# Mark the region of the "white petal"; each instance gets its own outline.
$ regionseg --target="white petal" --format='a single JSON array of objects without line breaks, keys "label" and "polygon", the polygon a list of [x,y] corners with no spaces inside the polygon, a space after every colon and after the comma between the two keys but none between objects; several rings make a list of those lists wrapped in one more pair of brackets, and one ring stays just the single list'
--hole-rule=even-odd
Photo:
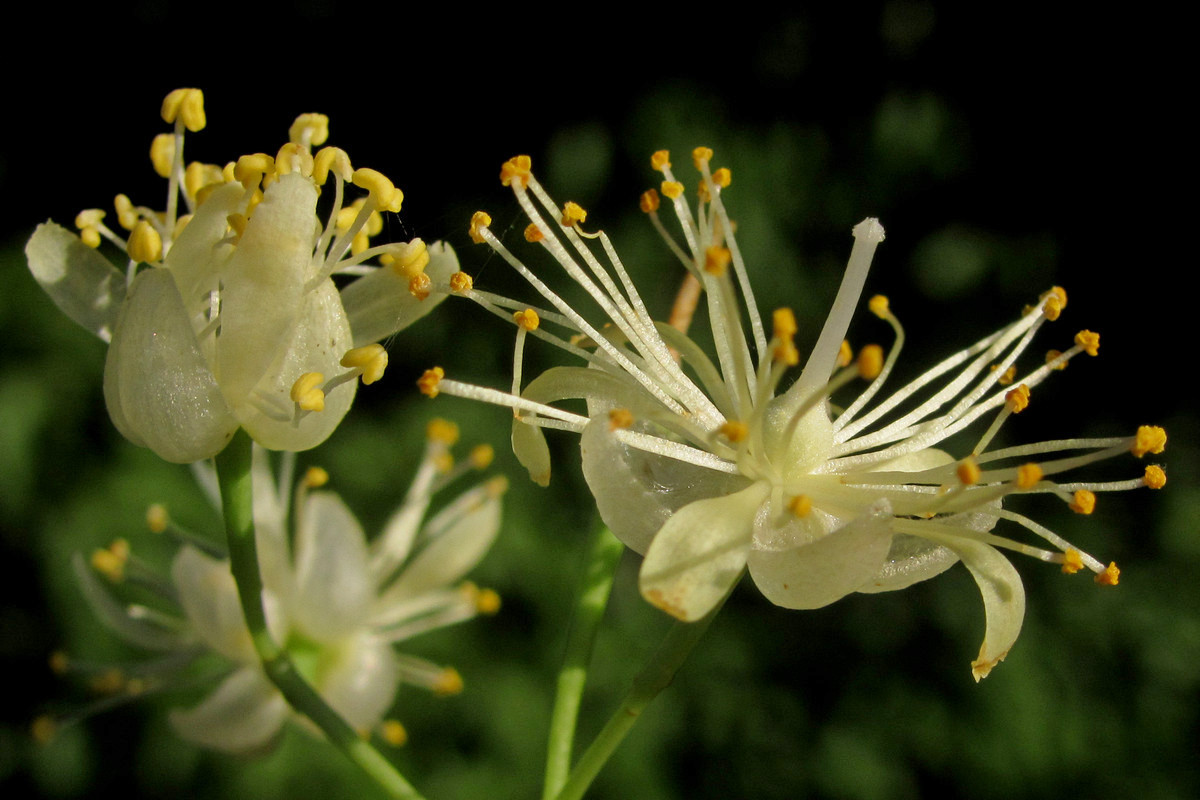
[{"label": "white petal", "polygon": [[377,725],[392,705],[400,679],[395,655],[390,645],[363,632],[343,644],[338,658],[327,671],[320,675],[318,688],[323,698],[356,730],[369,731]]},{"label": "white petal", "polygon": [[[389,597],[396,599],[416,596],[430,590],[446,586],[460,579],[482,559],[494,541],[499,530],[501,517],[501,505],[498,498],[489,497],[484,489],[480,502],[464,513],[449,507],[445,510],[459,515],[408,564],[388,592]],[[426,528],[442,528],[440,519],[435,516]]]},{"label": "white petal", "polygon": [[120,306],[126,295],[125,278],[109,261],[63,227],[49,221],[38,226],[25,248],[29,268],[35,279],[64,313],[87,330],[107,342],[111,339]]},{"label": "white petal", "polygon": [[222,276],[221,332],[218,357],[222,388],[231,405],[238,406],[259,383],[280,352],[286,347],[301,307],[304,283],[311,267],[314,239],[316,188],[311,180],[295,172],[281,177],[266,190],[263,200],[256,207]]},{"label": "white petal", "polygon": [[581,439],[582,465],[585,478],[595,498],[601,518],[618,539],[638,553],[646,553],[654,536],[679,509],[699,500],[733,493],[745,487],[749,481],[739,476],[720,473],[673,459],[635,449],[623,444],[611,435],[606,414],[599,414],[584,430]]},{"label": "white petal", "polygon": [[640,592],[651,603],[684,621],[695,621],[706,615],[730,590],[744,568],[751,541],[755,514],[770,490],[765,483],[758,482],[731,495],[699,500],[683,507],[671,517],[655,537],[648,550],[640,572]]},{"label": "white petal", "polygon": [[540,486],[545,487],[549,484],[551,472],[551,464],[548,446],[541,428],[514,419],[512,424],[511,441],[513,452],[519,462],[529,473],[530,479]]},{"label": "white petal", "polygon": [[[448,296],[436,291],[420,301],[409,292],[409,280],[386,266],[353,281],[342,290],[342,301],[349,319],[356,347],[380,341],[412,324],[429,313]],[[436,285],[446,286],[450,278],[459,268],[459,262],[452,247],[446,242],[436,242],[426,248],[430,259],[424,271]]]},{"label": "white petal", "polygon": [[221,451],[238,427],[200,350],[173,278],[165,269],[146,269],[134,280],[116,326],[105,364],[104,393],[110,415],[117,428],[134,443],[149,447],[168,462],[188,463],[212,456]]},{"label": "white petal", "polygon": [[857,592],[872,593],[899,590],[933,577],[943,572],[959,560],[957,555],[947,547],[908,534],[895,534],[890,549],[877,573],[864,584],[858,587]]},{"label": "white petal", "polygon": [[180,604],[199,639],[210,648],[232,660],[244,663],[253,663],[257,660],[249,632],[245,625],[236,585],[227,561],[215,559],[186,544],[172,562],[171,577],[178,591]]},{"label": "white petal", "polygon": [[286,605],[292,595],[292,565],[287,531],[285,529],[285,517],[290,510],[283,507],[282,502],[271,466],[270,453],[260,446],[254,446],[252,453],[253,514],[259,567],[264,587],[279,601]]},{"label": "white petal", "polygon": [[289,712],[286,702],[256,667],[245,667],[231,674],[206,698],[193,708],[172,710],[168,717],[170,724],[181,737],[196,744],[229,753],[240,753],[255,750],[268,744],[280,730]]},{"label": "white petal", "polygon": [[[290,394],[295,381],[305,373],[320,372],[327,381],[346,371],[339,362],[350,347],[351,333],[335,287],[328,279],[305,295],[285,345],[276,352],[276,359],[267,370],[246,403],[235,407],[238,418],[255,441],[268,449],[293,451],[309,449],[322,443],[335,429],[351,406],[356,392],[357,379],[341,383],[326,394],[324,411],[306,413],[297,423],[290,418],[295,409]],[[278,418],[285,413],[288,419]]]},{"label": "white petal", "polygon": [[372,592],[368,568],[368,551],[364,534],[357,520],[337,495],[330,492],[315,492],[310,494],[298,523],[296,542],[295,594],[292,605],[293,623],[309,636],[323,642],[340,639],[355,631],[367,619]]},{"label": "white petal", "polygon": [[228,234],[228,216],[237,210],[246,190],[238,183],[230,183],[215,189],[198,208],[180,235],[172,244],[163,261],[163,266],[172,273],[189,313],[194,314],[207,311],[209,292],[218,288],[222,270],[235,250],[231,243],[220,244]]},{"label": "white petal", "polygon": [[757,517],[754,544],[748,558],[749,569],[756,584],[767,599],[779,606],[796,609],[820,608],[838,600],[862,586],[879,568],[888,551],[891,539],[890,514],[884,503],[846,523],[813,510],[807,518],[799,519],[769,504],[764,504]]},{"label": "white petal", "polygon": [[986,633],[977,659],[972,664],[972,673],[976,681],[986,677],[994,666],[1004,659],[1015,642],[1022,626],[1025,607],[1025,594],[1020,576],[1006,557],[990,545],[962,538],[947,538],[944,543],[958,554],[976,580],[984,601],[986,617]]},{"label": "white petal", "polygon": [[79,553],[74,553],[72,565],[82,593],[97,618],[122,640],[136,646],[159,651],[169,651],[181,645],[181,634],[145,620],[130,616],[126,605],[116,600],[107,587],[96,576],[95,572]]}]

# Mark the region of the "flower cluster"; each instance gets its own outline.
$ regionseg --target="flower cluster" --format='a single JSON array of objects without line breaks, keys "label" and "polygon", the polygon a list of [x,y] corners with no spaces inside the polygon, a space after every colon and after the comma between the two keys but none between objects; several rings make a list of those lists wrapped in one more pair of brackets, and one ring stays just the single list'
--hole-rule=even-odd
[{"label": "flower cluster", "polygon": [[[165,98],[161,116],[174,129],[155,138],[149,152],[154,168],[168,183],[165,210],[137,206],[124,194],[115,197],[116,230],[105,225],[106,211],[92,208],[77,215],[78,236],[51,221],[39,226],[25,249],[32,274],[66,315],[109,344],[104,381],[105,400],[113,422],[127,438],[172,462],[193,462],[219,453],[240,426],[268,449],[296,451],[317,446],[335,429],[353,401],[358,377],[366,385],[382,377],[388,354],[377,342],[431,311],[441,297],[429,297],[430,284],[457,271],[456,255],[442,242],[427,247],[421,240],[371,246],[369,238],[382,231],[382,214],[399,211],[403,196],[388,178],[373,169],[353,168],[345,151],[331,146],[310,152],[328,138],[328,118],[317,113],[299,116],[277,154],[251,153],[223,166],[183,160],[185,132],[199,132],[206,124],[203,96],[197,89],[178,89]],[[107,239],[128,258],[124,274],[94,249]],[[325,222],[317,216],[318,198],[332,180],[333,196]],[[365,190],[366,195],[347,203],[349,185]],[[331,276],[356,276],[339,291]]]},{"label": "flower cluster", "polygon": [[[469,231],[521,274],[551,307],[532,306],[476,290],[464,276],[451,279],[451,290],[512,321],[517,329],[511,393],[449,380],[440,367],[427,371],[418,384],[428,396],[443,392],[508,406],[514,411],[513,450],[536,482],[549,481],[550,460],[542,429],[557,428],[581,433],[584,473],[605,522],[624,543],[644,556],[639,587],[648,601],[682,620],[698,620],[714,609],[747,568],[763,595],[780,606],[799,609],[825,606],[850,593],[897,590],[934,576],[961,559],[978,583],[987,613],[986,636],[972,670],[977,681],[1005,656],[1019,634],[1025,609],[1021,577],[999,550],[1014,550],[1075,572],[1087,567],[1099,583],[1116,584],[1118,572],[1005,504],[1011,495],[1053,494],[1079,514],[1091,514],[1099,492],[1163,486],[1166,474],[1154,464],[1127,481],[1062,481],[1057,476],[1123,453],[1160,453],[1167,437],[1160,427],[1144,426],[1132,437],[1057,440],[988,450],[1003,422],[1030,403],[1030,392],[1080,354],[1097,355],[1099,335],[1081,330],[1070,347],[1032,365],[1017,364],[1043,325],[1058,318],[1068,302],[1063,288],[1050,289],[1008,326],[948,356],[902,388],[881,393],[903,348],[904,331],[884,296],[871,297],[867,307],[893,330],[893,347],[863,346],[856,359],[844,338],[884,231],[878,220],[866,219],[853,229],[854,243],[842,284],[823,328],[793,383],[783,380],[801,362],[792,310],[775,309],[767,335],[721,194],[732,183],[729,169],[711,169],[712,150],[697,147],[692,160],[701,177],[696,208],[689,207],[665,150],[650,159],[663,178],[660,188],[644,193],[640,204],[688,273],[669,324],[652,319],[606,233],[585,231],[586,212],[575,203],[557,204],[534,178],[527,155],[506,161],[500,174],[529,220],[524,239],[539,246],[594,299],[603,316],[598,323],[572,307],[491,231],[489,214],[476,212]],[[532,335],[578,357],[586,366],[553,368],[523,383],[523,343]],[[687,336],[688,321],[702,294],[705,299],[716,359]],[[991,532],[1003,520],[1043,540],[1048,550]],[[975,424],[984,427],[955,457],[939,446]],[[683,242],[668,233],[659,215],[664,196],[674,210]],[[857,381],[861,388],[838,408],[833,396]],[[567,399],[586,400],[586,416],[558,406]]]},{"label": "flower cluster", "polygon": [[[285,457],[278,486],[265,450],[255,448],[253,470],[256,535],[268,628],[312,686],[354,729],[397,743],[403,730],[395,720],[384,721],[400,684],[416,685],[445,696],[462,690],[462,679],[456,671],[395,650],[395,646],[419,634],[499,610],[497,593],[461,580],[486,554],[499,529],[503,477],[492,478],[458,495],[432,516],[427,514],[433,496],[467,472],[488,467],[493,452],[480,444],[458,465],[449,452],[458,435],[454,424],[437,419],[428,426],[426,450],[406,499],[374,540],[368,542],[359,523],[335,493],[317,490],[329,479],[322,469],[310,469],[289,491],[291,458]],[[91,676],[93,687],[119,700],[189,682],[219,655],[221,683],[194,708],[173,710],[169,721],[180,736],[197,744],[229,752],[250,752],[270,744],[288,719],[301,720],[263,673],[247,630],[229,564],[213,544],[175,528],[161,507],[152,507],[149,520],[152,530],[172,532],[184,541],[165,577],[135,557],[124,539],[94,553],[90,565],[77,555],[75,566],[79,584],[97,616],[121,639],[158,656],[122,669],[74,663],[58,655],[57,667]],[[120,602],[120,585],[137,584],[160,597],[156,606]],[[203,483],[215,491],[213,474],[197,467]],[[41,720],[44,732],[54,724]]]}]

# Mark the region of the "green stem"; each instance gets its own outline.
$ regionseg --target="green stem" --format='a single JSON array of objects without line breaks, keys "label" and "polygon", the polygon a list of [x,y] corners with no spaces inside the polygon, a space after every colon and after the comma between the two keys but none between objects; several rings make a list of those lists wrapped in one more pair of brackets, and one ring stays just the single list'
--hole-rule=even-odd
[{"label": "green stem", "polygon": [[606,607],[612,585],[614,572],[625,546],[612,535],[604,525],[597,524],[591,537],[588,561],[574,618],[568,636],[563,665],[558,677],[555,703],[551,718],[547,751],[543,800],[553,800],[565,784],[570,770],[573,741],[580,704],[596,635]]},{"label": "green stem", "polygon": [[262,583],[259,570],[252,507],[253,495],[251,474],[252,440],[240,429],[229,444],[215,459],[223,507],[232,572],[237,584],[244,617],[264,672],[293,708],[313,721],[331,742],[382,787],[388,796],[400,800],[424,800],[421,796],[369,742],[361,737],[321,697],[297,671],[286,650],[279,647],[270,635],[262,602]]},{"label": "green stem", "polygon": [[671,684],[675,674],[701,639],[720,609],[722,602],[701,620],[691,623],[675,622],[658,648],[634,679],[629,691],[616,711],[581,757],[562,789],[555,800],[580,800],[594,779],[638,720],[643,710],[657,695]]}]

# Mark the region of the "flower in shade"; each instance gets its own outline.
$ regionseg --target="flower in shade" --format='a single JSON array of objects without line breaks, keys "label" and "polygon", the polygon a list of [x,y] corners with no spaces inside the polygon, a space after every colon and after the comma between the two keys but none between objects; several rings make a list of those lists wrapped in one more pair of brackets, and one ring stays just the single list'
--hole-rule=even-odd
[{"label": "flower in shade", "polygon": [[[76,217],[79,236],[50,221],[38,227],[25,249],[32,274],[65,314],[109,344],[104,380],[105,401],[114,424],[130,440],[173,462],[193,462],[219,453],[239,426],[268,449],[296,451],[314,447],[332,432],[351,405],[360,376],[365,385],[381,377],[388,354],[376,343],[431,311],[440,297],[427,298],[429,283],[458,269],[454,252],[441,242],[428,247],[421,241],[373,246],[368,239],[381,231],[383,213],[399,211],[403,194],[376,170],[353,168],[345,151],[330,146],[311,153],[328,138],[328,118],[317,113],[298,116],[278,154],[248,154],[225,166],[184,161],[184,133],[202,130],[206,123],[202,93],[195,89],[179,89],[166,96],[161,115],[174,129],[155,138],[149,155],[157,173],[168,180],[165,210],[136,206],[123,194],[114,202],[117,227],[109,228],[103,209],[87,209]],[[107,239],[128,259],[124,274],[96,250]],[[322,189],[332,195],[324,223],[317,215]],[[353,186],[366,194],[349,203],[345,193]],[[333,275],[356,277],[339,291]]]},{"label": "flower in shade", "polygon": [[[491,449],[483,444],[457,465],[450,452],[458,431],[453,424],[437,419],[429,425],[425,454],[405,500],[375,539],[369,542],[357,520],[335,493],[318,489],[329,479],[322,469],[310,469],[291,492],[279,490],[291,482],[286,465],[277,487],[266,451],[256,447],[253,467],[256,534],[268,628],[310,684],[354,729],[395,742],[403,729],[386,717],[401,684],[416,685],[445,696],[461,691],[463,681],[456,670],[396,651],[396,646],[417,635],[499,610],[499,596],[462,579],[486,554],[499,529],[504,478],[494,477],[458,495],[434,514],[427,514],[433,496],[466,472],[484,468],[491,462]],[[185,541],[163,577],[133,555],[124,539],[93,554],[90,565],[77,555],[75,569],[86,598],[104,624],[127,643],[157,653],[156,657],[122,669],[75,665],[60,655],[58,667],[89,673],[95,687],[119,699],[195,681],[197,673],[211,677],[212,661],[220,663],[219,684],[194,707],[172,710],[169,722],[183,739],[226,752],[250,752],[271,744],[287,720],[301,721],[262,671],[245,623],[229,564],[213,546],[176,528],[157,505],[148,516],[152,530],[168,531]],[[158,605],[122,603],[119,585],[138,584],[161,596]],[[202,483],[212,487],[213,474],[201,471]]]},{"label": "flower in shade", "polygon": [[[575,203],[556,204],[534,177],[525,155],[505,162],[501,174],[530,222],[524,234],[593,298],[600,314],[578,311],[492,232],[490,215],[475,213],[469,235],[494,250],[533,286],[544,302],[533,306],[479,291],[461,277],[448,288],[513,321],[517,329],[511,393],[448,380],[440,367],[425,373],[419,384],[428,395],[444,392],[505,405],[514,410],[513,449],[536,482],[548,482],[551,466],[543,429],[567,429],[581,434],[584,473],[605,522],[622,541],[644,556],[639,583],[645,599],[681,620],[699,620],[719,604],[745,570],[772,603],[795,609],[820,608],[852,592],[888,592],[925,580],[962,560],[981,588],[987,617],[985,640],[971,669],[978,680],[1006,655],[1021,629],[1025,599],[1019,575],[1001,551],[1017,551],[1060,566],[1069,573],[1089,568],[1100,583],[1116,584],[1118,572],[1009,506],[1013,495],[1052,494],[1077,513],[1091,514],[1097,493],[1164,484],[1162,467],[1149,465],[1139,477],[1111,482],[1064,480],[1065,473],[1123,453],[1160,453],[1167,437],[1159,427],[1144,426],[1132,437],[1060,440],[989,449],[1004,420],[1026,408],[1035,389],[1080,354],[1097,355],[1099,335],[1081,330],[1070,347],[1031,364],[1024,355],[1042,326],[1059,318],[1068,301],[1064,289],[1053,287],[1004,328],[957,351],[899,389],[883,391],[904,344],[904,331],[884,296],[871,297],[866,307],[894,332],[890,351],[869,343],[855,355],[844,338],[884,231],[875,218],[857,224],[849,262],[829,316],[804,362],[795,343],[796,321],[790,308],[775,309],[768,320],[761,316],[721,193],[732,184],[729,169],[711,169],[712,151],[697,147],[692,159],[700,177],[698,203],[690,208],[665,150],[651,158],[664,181],[641,197],[641,206],[687,272],[669,322],[653,319],[606,233],[585,231],[586,212]],[[552,368],[526,382],[521,371],[525,340],[532,335],[577,357],[585,366]],[[715,352],[707,352],[687,335],[691,311],[704,298]],[[668,232],[658,213],[664,201],[672,207],[682,241]],[[1040,544],[992,532],[1000,522]],[[570,399],[586,400],[586,415],[560,407]]]}]

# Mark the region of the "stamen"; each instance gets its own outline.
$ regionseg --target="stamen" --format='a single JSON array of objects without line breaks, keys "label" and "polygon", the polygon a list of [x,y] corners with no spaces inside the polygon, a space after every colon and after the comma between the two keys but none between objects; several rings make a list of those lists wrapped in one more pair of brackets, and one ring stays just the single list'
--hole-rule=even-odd
[{"label": "stamen", "polygon": [[431,398],[435,398],[439,393],[439,386],[445,374],[441,367],[435,367],[431,369],[426,370],[418,380],[417,385],[421,393]]},{"label": "stamen", "polygon": [[1096,575],[1094,579],[1096,583],[1101,585],[1116,586],[1119,582],[1120,571],[1115,562],[1110,562],[1109,566],[1102,572]]},{"label": "stamen", "polygon": [[324,382],[324,374],[317,372],[309,372],[300,376],[293,385],[290,392],[290,398],[302,411],[319,412],[324,410],[325,402],[325,394],[320,387]]},{"label": "stamen", "polygon": [[1152,489],[1162,489],[1166,484],[1166,475],[1163,469],[1156,465],[1151,465],[1146,467],[1143,481],[1145,486]]},{"label": "stamen", "polygon": [[385,348],[379,344],[372,344],[352,349],[346,352],[340,362],[340,366],[360,370],[363,385],[369,385],[379,380],[383,375],[388,363],[388,354]]},{"label": "stamen", "polygon": [[1083,330],[1075,335],[1075,344],[1090,356],[1098,356],[1099,334],[1087,330]]},{"label": "stamen", "polygon": [[1029,490],[1035,487],[1043,478],[1043,472],[1040,466],[1035,463],[1031,462],[1020,466],[1017,470],[1016,485],[1023,490]]},{"label": "stamen", "polygon": [[454,445],[459,439],[460,433],[458,425],[451,421],[441,418],[432,418],[426,427],[426,438],[431,442],[436,442],[447,447]]},{"label": "stamen", "polygon": [[481,211],[477,211],[472,216],[469,229],[469,235],[473,242],[477,244],[484,243],[486,240],[483,235],[483,231],[489,227],[493,219],[485,212]]},{"label": "stamen", "polygon": [[611,409],[608,414],[610,431],[615,431],[619,429],[627,429],[631,428],[634,422],[634,418],[632,412],[626,408]]},{"label": "stamen", "polygon": [[1075,549],[1068,549],[1063,555],[1062,573],[1067,574],[1074,574],[1080,571],[1084,565],[1080,552]]},{"label": "stamen", "polygon": [[1136,457],[1143,457],[1146,453],[1159,454],[1163,452],[1167,439],[1165,430],[1157,426],[1139,426],[1131,450]]},{"label": "stamen", "polygon": [[1073,498],[1068,507],[1077,514],[1086,515],[1092,514],[1095,508],[1096,498],[1094,493],[1088,490],[1081,489],[1074,492]]},{"label": "stamen", "polygon": [[201,90],[192,88],[182,88],[171,91],[164,99],[161,109],[161,117],[165,122],[174,123],[178,117],[187,130],[194,133],[203,129],[206,124],[203,94]]},{"label": "stamen", "polygon": [[407,743],[408,739],[407,731],[399,721],[394,719],[389,719],[384,721],[380,724],[379,733],[381,738],[388,744],[393,747],[402,747]]},{"label": "stamen", "polygon": [[131,232],[126,250],[130,258],[136,262],[152,263],[157,262],[163,257],[163,243],[159,232],[144,220],[139,220]]}]

